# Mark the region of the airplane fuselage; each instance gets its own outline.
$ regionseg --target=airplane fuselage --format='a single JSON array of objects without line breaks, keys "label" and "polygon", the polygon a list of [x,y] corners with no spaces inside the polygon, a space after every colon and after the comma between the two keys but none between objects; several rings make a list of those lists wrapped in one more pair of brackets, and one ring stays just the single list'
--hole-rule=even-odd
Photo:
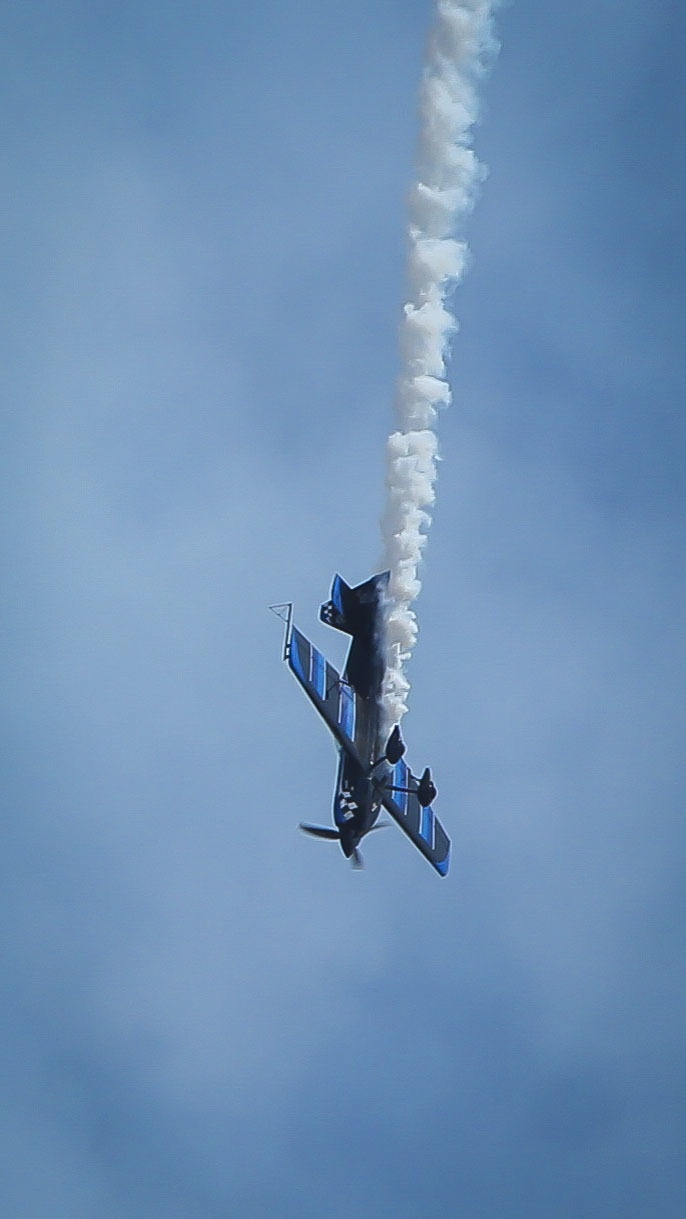
[{"label": "airplane fuselage", "polygon": [[351,589],[337,574],[332,584],[331,599],[320,608],[320,620],[352,637],[343,673],[339,673],[288,617],[284,658],[334,737],[339,755],[333,805],[334,827],[301,823],[301,829],[316,838],[339,841],[344,854],[359,868],[362,862],[357,848],[362,838],[375,828],[382,806],[441,875],[447,875],[450,859],[450,840],[430,805],[437,793],[428,766],[420,778],[413,775],[403,758],[405,747],[397,724],[389,730],[383,710],[382,696],[385,661],[384,600],[390,573],[384,572]]},{"label": "airplane fuselage", "polygon": [[333,806],[334,822],[339,831],[341,847],[346,857],[352,856],[361,839],[372,829],[378,818],[382,805],[377,783],[383,782],[389,769],[385,762],[379,762],[374,768],[372,777],[369,770],[364,771],[344,750],[340,750]]}]

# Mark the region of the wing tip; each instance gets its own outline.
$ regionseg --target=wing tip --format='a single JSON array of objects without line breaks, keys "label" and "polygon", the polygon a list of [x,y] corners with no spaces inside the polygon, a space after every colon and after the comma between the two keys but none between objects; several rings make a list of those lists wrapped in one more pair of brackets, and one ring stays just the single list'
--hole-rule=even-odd
[{"label": "wing tip", "polygon": [[443,860],[434,862],[434,866],[437,872],[443,877],[447,876],[450,868],[451,858],[451,845],[449,845],[447,853]]}]

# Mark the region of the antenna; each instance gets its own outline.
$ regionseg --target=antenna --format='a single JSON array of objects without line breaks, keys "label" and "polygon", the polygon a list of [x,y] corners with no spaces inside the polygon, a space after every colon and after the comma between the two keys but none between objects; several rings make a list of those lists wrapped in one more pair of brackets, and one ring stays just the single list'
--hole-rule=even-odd
[{"label": "antenna", "polygon": [[285,624],[285,629],[283,651],[283,659],[287,660],[290,653],[290,646],[292,622],[293,602],[270,605],[268,608],[272,612]]}]

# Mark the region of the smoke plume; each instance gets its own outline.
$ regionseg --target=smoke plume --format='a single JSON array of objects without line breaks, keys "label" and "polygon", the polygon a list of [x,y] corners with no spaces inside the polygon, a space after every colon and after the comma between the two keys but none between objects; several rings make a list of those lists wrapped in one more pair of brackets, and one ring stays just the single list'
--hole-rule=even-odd
[{"label": "smoke plume", "polygon": [[455,236],[473,205],[484,171],[470,146],[477,113],[477,85],[496,48],[491,25],[495,0],[437,0],[420,95],[420,127],[417,178],[409,199],[409,299],[404,306],[400,332],[401,369],[396,392],[396,429],[387,442],[387,504],[383,520],[386,567],[390,568],[387,613],[387,664],[384,688],[384,705],[389,725],[398,723],[407,708],[409,684],[404,668],[417,639],[417,619],[411,606],[422,586],[417,574],[431,519],[438,458],[435,424],[439,408],[448,406],[452,396],[445,376],[450,340],[458,326],[447,304],[450,293],[465,273],[467,246]]}]

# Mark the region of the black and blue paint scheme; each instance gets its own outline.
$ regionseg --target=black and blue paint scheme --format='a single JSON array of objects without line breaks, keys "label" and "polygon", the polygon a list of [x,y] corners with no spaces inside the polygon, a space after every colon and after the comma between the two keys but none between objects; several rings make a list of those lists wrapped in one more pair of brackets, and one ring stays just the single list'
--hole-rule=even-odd
[{"label": "black and blue paint scheme", "polygon": [[385,571],[353,589],[337,574],[333,581],[330,600],[320,607],[320,620],[351,636],[351,646],[341,675],[292,622],[289,608],[284,658],[331,732],[340,753],[333,804],[334,827],[301,825],[306,832],[320,837],[339,841],[344,854],[360,866],[359,843],[375,827],[382,808],[394,819],[442,877],[449,871],[451,843],[431,804],[436,792],[428,767],[418,780],[403,761],[404,746],[397,726],[385,741],[381,697],[385,662],[383,640],[383,599],[390,574]]}]

